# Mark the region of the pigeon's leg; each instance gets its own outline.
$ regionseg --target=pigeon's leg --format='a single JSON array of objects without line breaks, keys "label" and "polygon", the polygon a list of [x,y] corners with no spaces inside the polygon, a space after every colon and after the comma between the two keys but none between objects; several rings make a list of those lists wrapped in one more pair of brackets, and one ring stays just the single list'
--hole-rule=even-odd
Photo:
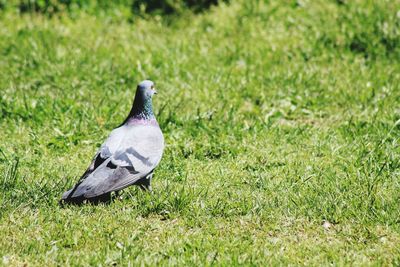
[{"label": "pigeon's leg", "polygon": [[139,185],[141,189],[147,191],[151,192],[152,191],[151,184],[151,180],[153,176],[153,172],[152,172],[146,176],[146,177],[142,179],[138,185]]}]

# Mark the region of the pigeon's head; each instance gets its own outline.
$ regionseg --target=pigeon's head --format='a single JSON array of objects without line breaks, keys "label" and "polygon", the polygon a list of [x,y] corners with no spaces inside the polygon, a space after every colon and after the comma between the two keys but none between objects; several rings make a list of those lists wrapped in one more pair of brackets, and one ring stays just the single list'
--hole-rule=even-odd
[{"label": "pigeon's head", "polygon": [[144,80],[138,84],[137,91],[137,93],[141,95],[143,99],[149,99],[155,94],[157,94],[157,92],[155,89],[154,82],[153,82],[149,80]]}]

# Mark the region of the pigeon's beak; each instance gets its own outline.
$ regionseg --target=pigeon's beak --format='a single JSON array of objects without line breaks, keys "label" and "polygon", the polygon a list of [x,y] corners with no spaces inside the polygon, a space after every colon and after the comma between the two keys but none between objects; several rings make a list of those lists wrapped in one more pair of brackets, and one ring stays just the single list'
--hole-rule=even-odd
[{"label": "pigeon's beak", "polygon": [[157,94],[157,92],[154,88],[153,90],[153,94]]}]

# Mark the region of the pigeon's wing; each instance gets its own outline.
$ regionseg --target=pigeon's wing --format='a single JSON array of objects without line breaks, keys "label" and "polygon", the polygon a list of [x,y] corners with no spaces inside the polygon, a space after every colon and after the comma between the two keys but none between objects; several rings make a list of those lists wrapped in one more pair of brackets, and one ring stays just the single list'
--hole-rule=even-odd
[{"label": "pigeon's wing", "polygon": [[79,183],[85,179],[105,161],[111,156],[112,156],[112,152],[110,151],[115,151],[118,147],[120,145],[120,141],[124,136],[124,128],[120,127],[118,127],[112,131],[106,141],[105,141],[97,152],[88,168],[87,169],[84,173],[79,180],[78,184]]},{"label": "pigeon's wing", "polygon": [[101,148],[99,154],[102,159],[106,159],[74,188],[70,198],[77,198],[82,197],[87,198],[91,198],[102,195],[109,192],[120,190],[130,185],[135,183],[146,176],[153,171],[160,161],[163,152],[164,144],[163,136],[159,127],[142,125],[132,127],[126,126],[122,126],[120,131],[113,132],[107,141]]},{"label": "pigeon's wing", "polygon": [[124,131],[122,127],[118,127],[111,132],[109,136],[97,152],[87,169],[80,178],[77,184],[71,189],[63,193],[62,200],[65,200],[72,197],[72,196],[76,191],[81,183],[85,180],[100,166],[107,160],[112,156],[111,150],[115,150],[118,146],[121,139],[124,135]]},{"label": "pigeon's wing", "polygon": [[100,151],[98,151],[92,160],[92,161],[88,168],[87,169],[80,178],[78,183],[82,181],[88,177],[94,170],[104,162],[107,158],[101,155]]}]

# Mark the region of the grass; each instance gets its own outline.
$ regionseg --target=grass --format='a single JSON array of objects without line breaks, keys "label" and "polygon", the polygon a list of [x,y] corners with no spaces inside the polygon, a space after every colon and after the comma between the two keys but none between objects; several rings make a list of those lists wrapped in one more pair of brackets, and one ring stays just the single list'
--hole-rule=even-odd
[{"label": "grass", "polygon": [[[176,18],[157,16],[127,20],[123,17],[80,13],[72,17],[62,13],[51,18],[37,14],[20,15],[11,10],[0,14],[0,264],[17,266],[92,265],[313,265],[400,265],[400,145],[400,32],[399,1],[319,1],[233,1],[197,15],[185,13]],[[137,82],[149,77],[157,83],[158,93],[153,102],[167,143],[163,159],[155,174],[152,195],[134,188],[128,188],[120,199],[109,205],[60,208],[57,203],[62,193],[75,183],[108,133],[124,119],[129,110]]]}]

